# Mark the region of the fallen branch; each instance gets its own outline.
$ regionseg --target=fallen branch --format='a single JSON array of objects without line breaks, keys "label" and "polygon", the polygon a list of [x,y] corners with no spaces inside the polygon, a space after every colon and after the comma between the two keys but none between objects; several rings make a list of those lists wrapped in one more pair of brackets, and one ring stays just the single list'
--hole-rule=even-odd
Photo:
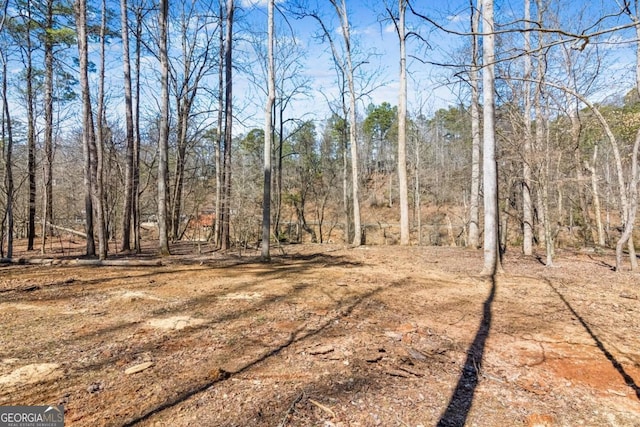
[{"label": "fallen branch", "polygon": [[162,266],[162,261],[158,260],[149,260],[127,259],[107,259],[103,260],[89,259],[78,259],[74,260],[70,260],[68,264],[75,265],[100,266],[118,266],[125,267],[148,266]]},{"label": "fallen branch", "polygon": [[22,265],[27,264],[46,265],[50,265],[57,261],[61,260],[56,260],[52,258],[31,258],[33,259],[25,258],[0,258],[0,264],[18,264]]},{"label": "fallen branch", "polygon": [[88,237],[85,233],[68,228],[56,225],[49,223],[46,225],[57,230],[64,231],[71,234],[84,238]]},{"label": "fallen branch", "polygon": [[326,406],[310,398],[309,397],[308,401],[315,405],[329,414],[333,417],[335,417],[336,416],[333,410]]}]

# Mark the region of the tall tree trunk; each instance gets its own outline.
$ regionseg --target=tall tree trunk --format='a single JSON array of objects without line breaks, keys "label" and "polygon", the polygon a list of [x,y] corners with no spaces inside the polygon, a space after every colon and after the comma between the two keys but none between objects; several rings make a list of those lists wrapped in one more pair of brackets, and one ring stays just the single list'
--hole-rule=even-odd
[{"label": "tall tree trunk", "polygon": [[223,208],[221,239],[221,249],[226,250],[230,248],[230,214],[231,192],[231,157],[232,131],[233,121],[232,88],[233,68],[232,57],[233,35],[233,22],[235,9],[234,0],[227,0],[226,22],[225,53],[225,122],[224,145],[223,149],[224,153],[224,163]]},{"label": "tall tree trunk", "polygon": [[352,196],[354,231],[353,246],[360,246],[362,243],[362,234],[361,217],[359,199],[359,168],[358,161],[357,128],[356,98],[354,76],[354,68],[352,60],[352,55],[350,31],[350,27],[346,5],[346,0],[341,0],[339,5],[337,0],[329,0],[334,7],[339,18],[345,45],[346,66],[345,68],[349,91],[349,138],[351,154],[351,166]]},{"label": "tall tree trunk", "polygon": [[266,261],[270,259],[270,241],[271,199],[271,164],[272,156],[271,152],[273,132],[273,108],[276,96],[275,89],[275,72],[274,49],[274,6],[275,0],[268,0],[268,34],[267,38],[268,48],[268,53],[267,57],[268,65],[268,96],[265,108],[264,150],[264,170],[263,193],[262,243],[261,258]]},{"label": "tall tree trunk", "polygon": [[127,0],[120,0],[121,20],[121,31],[123,63],[124,92],[125,108],[126,136],[126,162],[125,171],[124,204],[122,218],[122,238],[121,251],[125,252],[131,250],[130,242],[131,240],[131,223],[133,215],[134,201],[134,132],[131,75],[128,18],[128,4]]},{"label": "tall tree trunk", "polygon": [[406,55],[406,33],[405,24],[406,0],[399,0],[399,25],[398,29],[400,45],[400,89],[398,111],[398,174],[400,209],[400,245],[407,245],[410,243],[409,222],[408,187],[407,176],[406,145],[407,99]]},{"label": "tall tree trunk", "polygon": [[[421,160],[419,138],[415,138],[415,165],[414,169],[415,181],[414,195],[415,211],[415,222],[417,230],[417,242],[419,246],[423,244],[422,243],[421,200],[420,169]],[[478,188],[479,186],[479,180],[478,182]]]},{"label": "tall tree trunk", "polygon": [[223,116],[224,100],[223,96],[224,88],[224,50],[225,46],[224,31],[224,13],[223,2],[219,1],[219,61],[218,71],[219,75],[218,84],[218,104],[217,127],[217,135],[214,148],[216,189],[215,196],[215,217],[213,233],[214,239],[214,246],[221,249],[221,240],[222,198],[223,174],[222,165],[221,150],[222,148],[224,135],[223,128]]},{"label": "tall tree trunk", "polygon": [[104,188],[104,148],[105,144],[104,140],[107,132],[104,116],[104,96],[105,62],[106,24],[106,0],[102,0],[102,14],[100,32],[100,54],[99,77],[97,114],[97,133],[95,137],[95,142],[96,162],[94,174],[94,202],[96,215],[98,242],[98,254],[100,259],[106,259],[108,250],[106,215]]},{"label": "tall tree trunk", "polygon": [[33,85],[33,51],[31,36],[32,27],[31,4],[31,0],[27,0],[26,4],[27,10],[26,58],[27,62],[26,73],[27,120],[28,169],[29,195],[28,210],[27,233],[27,250],[31,251],[34,250],[34,246],[36,231],[36,225],[35,221],[36,217],[37,190],[36,175],[36,153],[35,116],[34,112],[35,104],[35,99]]},{"label": "tall tree trunk", "polygon": [[161,108],[159,128],[159,139],[158,144],[159,158],[157,183],[158,215],[157,215],[159,235],[159,251],[162,256],[170,255],[167,225],[168,215],[168,151],[169,129],[169,87],[168,38],[168,14],[169,0],[160,0],[159,27],[160,32],[159,37],[159,45],[161,72]]},{"label": "tall tree trunk", "polygon": [[142,251],[141,245],[140,212],[140,144],[141,137],[140,134],[140,96],[141,86],[140,82],[141,70],[142,27],[142,8],[136,9],[136,23],[135,34],[136,38],[135,57],[135,71],[136,77],[134,113],[135,120],[134,125],[133,168],[133,187],[132,191],[133,197],[132,217],[134,234],[134,246],[137,254]]},{"label": "tall tree trunk", "polygon": [[[545,83],[544,77],[546,72],[546,59],[539,54],[537,58],[536,67],[536,72],[537,76],[534,97],[535,129],[534,148],[539,154],[545,151],[545,124],[542,118],[542,109],[541,102],[543,87]],[[547,230],[545,224],[549,224],[548,217],[550,214],[545,207],[545,200],[543,184],[539,183],[536,193],[536,210],[538,222],[537,231],[538,243],[548,248],[550,247],[547,241]],[[543,17],[543,8],[541,0],[536,0],[538,25],[542,25]],[[540,181],[543,174],[543,165],[535,164],[539,182]],[[542,51],[543,40],[540,33],[538,40],[538,51]]]},{"label": "tall tree trunk", "polygon": [[482,0],[483,48],[483,119],[484,124],[483,133],[483,170],[484,204],[484,259],[483,274],[494,275],[501,270],[501,262],[499,254],[499,224],[498,197],[498,180],[496,156],[495,127],[495,105],[494,94],[495,82],[494,71],[495,51],[494,42],[495,38],[494,29],[494,5],[493,0]]},{"label": "tall tree trunk", "polygon": [[89,86],[88,71],[88,44],[86,14],[86,0],[76,0],[75,7],[75,14],[77,30],[78,34],[77,39],[79,55],[80,82],[82,94],[83,118],[83,130],[82,135],[83,143],[84,165],[85,205],[86,256],[95,256],[94,225],[93,219],[94,211],[94,207],[92,198],[93,190],[93,181],[94,177],[92,172],[96,163],[95,153],[94,149],[95,145],[95,141],[93,117]]},{"label": "tall tree trunk", "polygon": [[7,59],[4,53],[0,51],[0,59],[2,63],[2,96],[3,104],[2,139],[4,140],[5,174],[6,208],[5,214],[6,222],[7,250],[6,255],[8,259],[13,257],[14,233],[14,214],[13,210],[14,196],[13,158],[13,136],[12,121],[9,106],[7,83]]},{"label": "tall tree trunk", "polygon": [[530,0],[524,0],[525,10],[525,21],[524,44],[525,53],[524,62],[524,80],[523,84],[524,98],[524,126],[525,130],[524,141],[523,166],[522,196],[523,200],[523,253],[526,255],[532,255],[533,251],[533,211],[531,194],[532,178],[531,166],[532,162],[532,130],[531,115],[532,111],[531,104],[531,81],[532,73],[531,42],[530,23],[531,19],[530,10]]},{"label": "tall tree trunk", "polygon": [[469,236],[468,245],[474,249],[479,247],[479,211],[480,177],[480,152],[481,142],[480,123],[479,100],[478,57],[478,37],[476,34],[479,28],[480,10],[480,4],[481,0],[478,0],[477,7],[474,7],[474,2],[471,0],[471,32],[473,33],[472,48],[472,63],[470,71],[471,99],[471,108],[472,150],[472,160],[469,220]]},{"label": "tall tree trunk", "polygon": [[[50,37],[45,37],[44,46],[45,75],[44,102],[44,119],[45,123],[44,138],[44,197],[42,221],[42,237],[41,252],[44,253],[46,249],[46,240],[50,230],[49,224],[53,223],[53,202],[52,187],[53,179],[52,175],[53,151],[53,61],[53,42]],[[46,16],[45,31],[53,31],[53,12],[54,0],[46,0]],[[95,246],[91,247],[87,240],[87,254],[95,254]],[[86,211],[87,221],[89,221],[89,212]],[[87,228],[90,224],[92,230],[92,223],[87,222]],[[90,206],[84,206],[86,210]]]}]

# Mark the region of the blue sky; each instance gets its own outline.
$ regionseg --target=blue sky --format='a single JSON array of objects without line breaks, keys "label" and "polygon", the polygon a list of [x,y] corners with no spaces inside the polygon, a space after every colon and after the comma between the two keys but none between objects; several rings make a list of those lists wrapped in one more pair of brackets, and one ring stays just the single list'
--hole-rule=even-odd
[{"label": "blue sky", "polygon": [[[347,0],[354,41],[358,50],[357,60],[367,59],[367,64],[360,68],[368,74],[376,72],[375,89],[360,101],[358,109],[361,114],[369,103],[379,104],[385,101],[395,105],[398,98],[398,38],[389,22],[381,22],[379,18],[384,15],[384,2],[371,0]],[[288,15],[286,20],[278,14],[276,25],[282,40],[295,40],[297,48],[303,54],[297,74],[309,80],[310,91],[304,96],[298,96],[287,113],[287,117],[303,117],[324,120],[330,113],[327,101],[337,99],[336,74],[328,44],[323,44],[314,37],[319,31],[318,23],[309,18],[298,20]],[[448,84],[452,73],[450,69],[423,63],[410,57],[408,61],[409,75],[409,113],[414,114],[420,110],[428,116],[437,109],[458,103],[465,95],[460,85]],[[408,29],[420,32],[427,42],[413,38],[409,40],[408,53],[435,62],[454,62],[451,57],[465,57],[460,53],[464,42],[463,37],[448,34],[408,14]],[[235,76],[234,98],[238,117],[233,133],[238,134],[263,125],[264,93],[249,81],[245,73],[237,72]],[[250,29],[258,40],[265,37],[266,18],[265,0],[258,4],[245,0],[236,0],[241,8],[237,15],[243,18],[236,25],[236,57],[257,68],[255,56],[245,38]],[[466,32],[469,20],[469,0],[437,1],[413,0],[418,10],[450,29]],[[601,46],[611,57],[602,72],[610,72],[611,82],[603,90],[624,90],[633,72],[634,53],[631,44]],[[617,6],[609,0],[592,1],[584,0],[559,0],[555,9],[571,23],[572,17],[584,13],[592,23],[605,8],[611,10]],[[107,85],[111,87],[111,112],[121,111],[121,47],[117,39],[107,48],[113,53],[108,65],[111,71]],[[145,84],[143,100],[148,106],[147,115],[157,111],[157,81],[151,73],[158,69],[157,60],[149,54],[145,59],[151,77]],[[522,1],[496,0],[496,18],[498,22],[507,22],[522,17]],[[337,19],[327,0],[307,0],[317,2],[329,28],[337,41],[341,35]],[[629,21],[627,17],[609,19],[606,27]],[[629,33],[617,33],[615,39],[630,39]],[[284,10],[291,0],[278,2],[278,6]],[[213,75],[210,86],[216,88],[217,76]],[[601,100],[607,94],[602,92],[594,95]],[[93,45],[94,61],[98,48]],[[71,47],[70,57],[75,55]]]},{"label": "blue sky", "polygon": [[[376,87],[373,91],[361,100],[358,106],[360,114],[369,103],[379,104],[385,101],[395,105],[398,99],[399,47],[397,33],[389,20],[381,21],[386,15],[383,2],[364,1],[360,2],[350,1],[347,6],[358,60],[368,62],[362,68],[368,74],[376,74],[375,83],[370,84],[367,88]],[[287,15],[287,22],[280,15],[276,20],[277,32],[290,35],[292,28],[300,49],[307,51],[302,71],[311,81],[311,93],[306,97],[300,96],[291,114],[310,113],[321,120],[330,114],[327,100],[337,99],[336,74],[328,43],[323,43],[315,37],[320,33],[320,26],[312,18],[296,19]],[[444,86],[443,75],[449,71],[408,58],[409,76],[409,109],[416,112],[421,108],[427,113],[457,102],[455,88]],[[440,61],[448,54],[460,48],[460,41],[451,36],[437,34],[437,40],[429,40],[434,36],[418,26],[418,21],[408,16],[408,25],[410,29],[420,30],[427,40],[437,50],[427,50],[424,42],[416,39],[410,40],[408,51]],[[264,28],[266,20],[266,6],[264,1],[258,4],[246,0],[242,2],[253,28]],[[444,19],[449,25],[460,26],[464,20],[458,14],[467,12],[463,6],[452,7],[450,3],[445,9],[436,13],[438,19]],[[341,32],[334,12],[326,0],[320,10],[336,42],[341,41]],[[249,90],[250,96],[249,104],[255,104],[254,108],[247,108],[247,112],[254,110],[255,120],[248,119],[245,123],[247,127],[262,126],[261,110],[262,106],[259,94]]]},{"label": "blue sky", "polygon": [[[377,80],[380,86],[363,99],[358,107],[360,114],[368,103],[380,104],[383,100],[396,105],[398,97],[398,39],[390,22],[380,22],[380,18],[384,13],[384,1],[363,0],[355,1],[347,1],[354,39],[359,50],[368,61],[366,68],[370,73],[375,72],[379,73]],[[319,120],[329,115],[325,100],[337,97],[334,68],[327,44],[322,45],[313,37],[319,30],[317,23],[308,18],[301,21],[289,18],[288,24],[279,16],[276,25],[283,31],[288,32],[288,25],[292,26],[301,49],[308,52],[301,72],[310,78],[312,90],[308,97],[300,97],[290,114],[299,116],[304,112],[311,112]],[[408,61],[409,75],[409,112],[414,113],[421,109],[427,115],[438,109],[467,100],[461,86],[451,83],[452,70],[423,63],[410,57]],[[414,38],[409,41],[408,53],[433,62],[448,63],[465,60],[462,51],[465,41],[463,37],[448,34],[408,14],[408,29],[418,31],[428,43]],[[596,22],[600,16],[618,9],[616,3],[610,1],[560,0],[553,3],[552,12],[560,16],[563,21],[557,25],[569,30],[578,31],[579,22]],[[414,0],[415,7],[448,29],[464,32],[468,31],[469,19],[469,0],[459,0],[440,2]],[[605,85],[603,90],[610,91],[632,84],[629,78],[633,71],[635,58],[632,47],[628,44],[623,46],[611,45],[601,45],[598,50],[609,55],[607,66],[601,70],[604,80],[610,79],[611,84]],[[523,18],[523,1],[495,0],[496,22],[507,23]],[[262,0],[258,3],[241,0],[254,29],[266,25],[266,1]],[[338,23],[328,1],[319,0],[317,4],[336,40],[340,39],[340,32]],[[255,104],[256,113],[246,115],[250,118],[244,123],[249,126],[262,126],[262,98],[249,89],[250,100],[246,105]],[[609,28],[629,21],[627,16],[608,18],[602,25]],[[614,39],[628,38],[630,34],[622,32],[615,35]],[[593,95],[602,99],[608,94],[601,92]],[[282,8],[291,2],[280,2]]]}]

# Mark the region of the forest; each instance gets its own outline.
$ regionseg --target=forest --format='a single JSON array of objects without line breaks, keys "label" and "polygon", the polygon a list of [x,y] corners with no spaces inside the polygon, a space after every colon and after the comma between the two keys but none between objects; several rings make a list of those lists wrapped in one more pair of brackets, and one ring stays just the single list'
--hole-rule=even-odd
[{"label": "forest", "polygon": [[[340,0],[267,2],[195,1],[178,4],[132,0],[113,2],[3,0],[0,24],[2,100],[2,256],[11,259],[15,239],[26,239],[28,250],[46,253],[59,233],[71,233],[86,241],[86,255],[103,259],[114,253],[139,251],[143,239],[157,239],[159,254],[170,254],[172,244],[182,240],[210,242],[220,249],[262,247],[262,257],[269,258],[269,246],[286,242],[342,242],[350,244],[452,245],[484,248],[489,268],[505,250],[543,253],[546,265],[552,265],[556,248],[616,248],[618,270],[628,253],[632,269],[637,267],[633,236],[637,207],[640,97],[638,93],[638,4],[628,1],[597,4],[542,0],[514,3],[470,2],[433,7],[405,1],[352,4]],[[394,48],[382,60],[359,25],[376,25]],[[332,75],[329,86],[319,86],[309,64]],[[447,89],[449,100],[436,103],[427,88]],[[383,88],[388,100],[375,96]]]},{"label": "forest", "polygon": [[640,0],[592,1],[547,0],[365,1],[329,0],[0,0],[0,415],[18,405],[62,417],[64,426],[399,426],[640,426],[640,299],[636,255],[640,136]]}]

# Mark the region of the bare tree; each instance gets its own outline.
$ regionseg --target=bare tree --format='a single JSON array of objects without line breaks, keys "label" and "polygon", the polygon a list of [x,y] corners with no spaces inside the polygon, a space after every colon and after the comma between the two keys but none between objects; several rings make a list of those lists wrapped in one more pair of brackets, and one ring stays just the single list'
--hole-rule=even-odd
[{"label": "bare tree", "polygon": [[135,25],[134,29],[135,43],[135,60],[134,64],[135,74],[135,101],[133,106],[134,114],[134,136],[133,159],[134,163],[133,172],[133,201],[132,216],[134,235],[134,242],[136,253],[141,253],[141,193],[140,177],[141,151],[142,151],[141,142],[140,109],[141,99],[140,95],[141,89],[141,65],[143,22],[144,17],[148,11],[144,9],[144,4],[140,3],[135,8]]},{"label": "bare tree", "polygon": [[406,145],[407,99],[406,50],[406,35],[405,20],[407,0],[399,0],[399,20],[397,29],[400,45],[400,87],[398,111],[398,170],[400,205],[400,228],[401,236],[400,241],[401,245],[406,245],[410,244],[409,223],[408,189],[407,174]]},{"label": "bare tree", "polygon": [[484,199],[484,259],[483,274],[494,275],[501,269],[501,262],[499,254],[499,227],[498,192],[498,180],[496,156],[495,127],[495,101],[494,97],[495,83],[494,67],[495,61],[494,7],[493,0],[482,0],[482,9],[481,13],[483,34],[483,68],[482,72],[483,80],[483,177]]},{"label": "bare tree", "polygon": [[[536,63],[536,84],[533,102],[533,107],[535,114],[535,147],[537,152],[543,155],[541,161],[536,165],[538,174],[537,209],[542,231],[539,235],[540,241],[544,242],[546,257],[545,266],[553,266],[554,247],[552,225],[549,206],[550,175],[549,170],[551,160],[550,155],[549,139],[547,135],[548,125],[548,114],[543,105],[545,94],[545,77],[547,69],[547,58],[544,51],[543,33],[538,36],[538,55]],[[545,9],[542,0],[536,0],[538,24],[542,26],[543,22]]]},{"label": "bare tree", "polygon": [[525,80],[523,84],[524,108],[523,114],[524,118],[524,147],[522,167],[523,171],[522,186],[523,220],[523,253],[526,255],[532,255],[533,251],[533,209],[531,196],[532,184],[531,157],[532,145],[532,128],[531,115],[532,111],[531,100],[531,80],[533,67],[531,53],[531,16],[530,12],[531,0],[524,0],[524,5],[525,9],[524,14],[525,23],[524,40],[524,48],[525,52],[524,61],[524,76]]},{"label": "bare tree", "polygon": [[263,260],[270,260],[271,196],[271,172],[272,168],[271,161],[272,156],[271,152],[273,133],[273,121],[272,114],[276,96],[275,89],[275,72],[274,49],[274,6],[275,0],[268,0],[268,29],[267,36],[268,52],[267,56],[268,64],[268,94],[265,109],[264,152],[264,170],[263,193],[262,237],[262,250],[261,255]]},{"label": "bare tree", "polygon": [[[14,232],[14,195],[13,154],[13,128],[9,105],[7,85],[7,60],[6,51],[4,47],[0,53],[0,60],[2,68],[1,97],[2,95],[2,130],[1,135],[4,142],[4,147],[5,179],[6,207],[4,215],[3,224],[6,224],[6,230],[7,250],[6,254],[7,258],[13,258]],[[6,15],[6,8],[5,8],[0,27],[0,34],[4,25],[4,18]],[[4,241],[0,244],[3,248]],[[4,231],[0,234],[4,235]]]},{"label": "bare tree", "polygon": [[100,259],[106,259],[108,250],[106,223],[105,214],[106,216],[104,186],[104,153],[105,139],[109,131],[107,128],[104,110],[105,98],[105,51],[107,24],[107,15],[106,0],[102,0],[101,5],[100,46],[99,74],[97,108],[97,131],[95,139],[95,153],[96,153],[93,184],[94,186],[93,197],[96,215],[98,242],[98,255]]},{"label": "bare tree", "polygon": [[[80,82],[82,93],[82,105],[83,109],[82,120],[83,124],[82,139],[83,143],[85,200],[85,217],[86,251],[86,256],[95,256],[96,252],[94,236],[94,223],[93,219],[94,215],[93,194],[93,181],[94,177],[92,172],[95,164],[95,140],[93,116],[88,75],[88,55],[87,14],[87,6],[85,0],[76,0],[75,5],[76,26],[78,34],[77,38],[79,55],[80,78]],[[45,237],[43,232],[43,250],[44,248]],[[45,213],[47,210],[48,203],[45,203]],[[48,157],[48,152],[44,154]],[[48,229],[45,226],[43,230]]]},{"label": "bare tree", "polygon": [[233,27],[235,7],[234,0],[227,0],[226,21],[226,30],[224,54],[225,78],[225,110],[224,143],[222,148],[223,159],[223,163],[222,167],[224,172],[223,176],[222,191],[221,234],[220,243],[222,251],[230,248],[230,226],[231,182],[231,151],[232,137],[233,115],[233,107],[232,103],[233,99],[233,65],[232,58],[233,36]]},{"label": "bare tree", "polygon": [[[54,41],[52,36],[45,37],[44,46],[45,82],[44,93],[44,119],[45,123],[44,138],[44,198],[42,220],[42,235],[41,252],[44,253],[46,248],[46,241],[50,228],[48,225],[53,222],[53,192],[52,188],[53,180],[52,174],[53,168],[53,102],[54,80]],[[54,31],[54,0],[46,0],[45,5],[45,30],[48,35]],[[90,197],[88,193],[87,196],[89,202],[85,203],[86,215],[86,229],[93,233],[92,215],[92,210],[90,206]],[[92,238],[87,238],[87,255],[95,255],[95,245]],[[90,182],[86,182],[85,185],[90,186]],[[88,153],[85,162],[89,160]]]},{"label": "bare tree", "polygon": [[135,166],[134,157],[134,148],[135,140],[133,114],[131,70],[129,41],[128,0],[120,0],[122,49],[125,111],[126,131],[126,156],[125,171],[124,204],[122,218],[122,242],[121,251],[130,251],[131,229],[131,224],[133,216],[135,196],[134,192],[138,190],[134,188],[134,170]]},{"label": "bare tree", "polygon": [[359,172],[358,162],[356,98],[354,78],[354,69],[352,58],[350,30],[350,26],[346,6],[346,0],[330,0],[340,21],[345,51],[345,63],[339,61],[339,57],[332,42],[332,50],[334,54],[334,60],[338,61],[348,83],[349,93],[349,135],[351,151],[352,196],[354,228],[354,238],[352,244],[358,246],[362,244],[362,236],[361,219],[359,199]]},{"label": "bare tree", "polygon": [[[543,83],[547,86],[558,88],[576,97],[593,112],[603,129],[612,149],[617,177],[621,211],[624,230],[616,245],[616,271],[621,271],[623,262],[623,251],[624,245],[630,242],[630,234],[633,228],[633,222],[629,223],[629,219],[635,220],[634,202],[637,206],[638,164],[638,154],[640,150],[640,138],[636,137],[632,150],[632,157],[631,176],[628,182],[629,186],[628,191],[624,172],[623,163],[617,138],[607,120],[596,105],[588,100],[586,97],[575,91],[562,85],[546,81]],[[634,262],[637,262],[634,251],[630,250],[630,255],[632,267]],[[628,231],[629,235],[625,236]]]},{"label": "bare tree", "polygon": [[213,46],[216,39],[216,26],[210,22],[209,16],[201,13],[201,5],[195,1],[182,4],[179,21],[176,26],[179,30],[179,35],[175,36],[181,49],[181,55],[171,61],[170,78],[175,97],[176,133],[174,169],[172,187],[172,196],[170,202],[170,237],[175,240],[179,240],[185,230],[181,228],[185,201],[185,183],[187,173],[186,169],[189,158],[192,154],[192,149],[198,140],[199,130],[196,122],[198,97],[203,89],[203,81],[217,65],[211,58],[213,54]]},{"label": "bare tree", "polygon": [[219,5],[219,51],[218,72],[219,76],[218,81],[218,95],[217,134],[215,137],[214,147],[215,179],[216,183],[215,198],[215,217],[213,231],[214,247],[221,248],[221,235],[222,229],[221,225],[222,211],[222,195],[223,173],[221,153],[224,135],[223,131],[224,93],[225,40],[224,25],[224,9],[222,0],[220,0]]},{"label": "bare tree", "polygon": [[158,211],[157,216],[159,235],[159,250],[161,255],[170,255],[167,225],[168,219],[168,151],[169,129],[169,80],[168,39],[168,12],[169,0],[160,0],[158,21],[160,33],[159,34],[159,54],[161,69],[161,76],[160,80],[161,88],[161,110],[160,115],[158,149],[159,155],[157,186]]},{"label": "bare tree", "polygon": [[[27,250],[32,251],[34,247],[36,228],[35,220],[36,216],[37,187],[36,172],[36,128],[35,107],[34,72],[33,55],[34,49],[32,37],[33,20],[32,15],[32,4],[31,0],[26,0],[25,21],[26,21],[24,54],[25,56],[25,75],[27,114],[27,130],[28,164],[27,169],[29,185],[28,220],[27,221]],[[8,0],[5,4],[9,4]]]},{"label": "bare tree", "polygon": [[479,65],[478,38],[477,33],[479,29],[480,9],[479,5],[482,0],[478,0],[478,6],[474,6],[473,0],[470,0],[471,14],[472,49],[470,73],[469,77],[471,89],[471,103],[470,107],[472,135],[471,183],[469,217],[469,235],[468,246],[475,248],[479,248],[479,210],[480,176],[480,152],[481,145],[480,122],[479,93],[479,80],[478,75]]}]

